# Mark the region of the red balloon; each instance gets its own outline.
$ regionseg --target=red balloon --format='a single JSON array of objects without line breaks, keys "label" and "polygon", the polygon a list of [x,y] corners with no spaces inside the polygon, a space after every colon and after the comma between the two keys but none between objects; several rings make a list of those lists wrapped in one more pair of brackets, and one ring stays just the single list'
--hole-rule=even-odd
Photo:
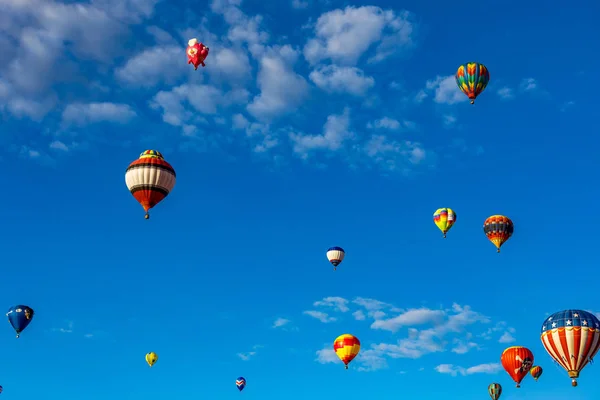
[{"label": "red balloon", "polygon": [[204,61],[208,55],[210,49],[203,44],[204,43],[198,42],[196,38],[188,40],[188,46],[186,52],[188,59],[188,64],[193,64],[196,71],[201,64],[204,68],[205,66]]},{"label": "red balloon", "polygon": [[533,353],[527,348],[520,346],[513,346],[504,350],[501,356],[501,363],[506,371],[516,383],[516,387],[519,388],[522,380],[526,377],[533,365],[534,359]]}]

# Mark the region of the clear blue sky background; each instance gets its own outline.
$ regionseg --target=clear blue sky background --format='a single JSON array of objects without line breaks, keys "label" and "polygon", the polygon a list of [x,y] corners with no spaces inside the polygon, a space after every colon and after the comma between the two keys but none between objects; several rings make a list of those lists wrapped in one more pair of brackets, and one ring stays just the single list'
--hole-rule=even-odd
[{"label": "clear blue sky background", "polygon": [[[196,3],[191,1],[99,0],[92,3],[0,0],[0,156],[4,193],[0,201],[3,307],[24,303],[36,309],[34,321],[17,341],[7,322],[1,334],[0,384],[4,386],[3,399],[232,399],[261,400],[442,398],[485,399],[491,381],[504,385],[503,399],[594,399],[598,366],[586,366],[577,389],[573,389],[565,372],[554,366],[538,338],[546,314],[567,308],[600,311],[594,281],[598,279],[594,209],[598,196],[598,51],[597,4],[589,1],[552,8],[545,2],[492,1],[474,5],[438,1],[374,2],[309,1]],[[149,222],[124,185],[124,169],[147,147],[161,151],[177,171],[177,184],[171,195],[153,211]],[[519,391],[498,364],[502,349],[513,344],[528,346],[545,372],[537,384],[528,376]],[[492,83],[472,107],[456,87],[453,76],[459,64],[472,60],[488,65]],[[481,231],[484,218],[497,213],[512,217],[516,231],[499,256]],[[362,339],[363,351],[347,371],[331,357],[334,337],[350,332]],[[195,36],[212,48],[205,68],[195,72],[185,63],[185,44]],[[431,219],[438,207],[454,207],[459,220],[444,241]],[[348,256],[335,273],[324,256],[327,247],[344,246]],[[149,350],[161,357],[151,371],[143,360]],[[234,386],[240,374],[249,382],[241,395]],[[420,311],[396,318],[412,308]]]}]

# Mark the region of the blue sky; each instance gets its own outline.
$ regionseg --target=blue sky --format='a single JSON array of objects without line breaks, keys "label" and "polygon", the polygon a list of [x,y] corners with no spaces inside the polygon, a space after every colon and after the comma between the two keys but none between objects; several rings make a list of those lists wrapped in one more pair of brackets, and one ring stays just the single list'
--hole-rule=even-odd
[{"label": "blue sky", "polygon": [[[0,220],[3,228],[3,285],[0,297],[5,308],[23,302],[36,310],[35,319],[18,341],[7,323],[1,339],[0,383],[6,397],[22,399],[146,399],[183,398],[307,399],[486,398],[487,384],[499,381],[505,388],[502,399],[590,399],[598,366],[587,366],[575,390],[564,372],[554,365],[539,341],[540,327],[548,313],[572,307],[600,312],[591,282],[597,278],[595,226],[589,216],[598,197],[597,79],[600,62],[590,43],[599,6],[589,1],[572,8],[547,8],[543,2],[490,1],[485,7],[461,7],[441,1],[397,2],[283,1],[279,3],[227,0],[206,3],[147,0],[102,0],[87,2],[40,0],[0,0],[0,161],[5,172]],[[172,194],[153,210],[150,222],[124,186],[125,167],[145,149],[159,149],[176,170],[178,181]],[[513,344],[528,346],[545,372],[538,383],[527,377],[519,391],[498,364],[502,349]],[[453,76],[458,65],[473,60],[487,64],[492,81],[473,107],[457,89]],[[499,256],[481,231],[484,218],[499,212],[515,222],[515,233]],[[332,341],[343,332],[360,337],[363,350],[347,372],[333,356]],[[211,48],[206,67],[195,71],[185,63],[185,44],[195,36]],[[432,213],[441,206],[455,208],[459,219],[444,241],[432,221]],[[348,256],[335,273],[324,256],[328,246],[344,246]],[[143,358],[148,351],[159,353],[159,362],[150,371]],[[240,374],[249,384],[240,396],[234,384]]]}]

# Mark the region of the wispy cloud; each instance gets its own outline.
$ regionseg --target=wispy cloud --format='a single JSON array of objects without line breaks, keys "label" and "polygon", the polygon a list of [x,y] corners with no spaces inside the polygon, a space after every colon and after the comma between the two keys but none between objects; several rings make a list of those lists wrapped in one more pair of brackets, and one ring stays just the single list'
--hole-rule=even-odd
[{"label": "wispy cloud", "polygon": [[329,316],[329,314],[323,312],[312,310],[307,310],[309,311],[304,311],[303,314],[310,316],[324,323],[326,323],[333,322],[337,320],[337,318]]},{"label": "wispy cloud", "polygon": [[466,368],[458,366],[451,364],[441,364],[435,367],[436,371],[443,374],[448,374],[452,376],[456,376],[460,375],[465,376],[475,374],[495,374],[502,370],[502,366],[498,363],[488,363],[486,364],[481,364]]},{"label": "wispy cloud", "polygon": [[290,322],[290,320],[283,318],[280,317],[275,320],[272,326],[273,328],[277,328],[285,326],[289,324]]},{"label": "wispy cloud", "polygon": [[255,356],[256,356],[258,350],[264,347],[265,346],[259,345],[254,345],[251,351],[237,353],[237,355],[240,359],[244,361],[248,361]]}]

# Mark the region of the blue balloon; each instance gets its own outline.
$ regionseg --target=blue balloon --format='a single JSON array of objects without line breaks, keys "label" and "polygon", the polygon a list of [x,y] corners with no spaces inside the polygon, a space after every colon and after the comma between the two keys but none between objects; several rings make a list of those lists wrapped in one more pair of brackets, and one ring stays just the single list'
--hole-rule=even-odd
[{"label": "blue balloon", "polygon": [[237,387],[240,392],[244,389],[246,385],[246,381],[244,377],[238,377],[236,381],[236,385]]},{"label": "blue balloon", "polygon": [[24,305],[17,305],[10,308],[9,309],[6,315],[10,324],[16,332],[16,337],[19,338],[20,334],[30,323],[34,315],[34,310],[28,306]]}]

